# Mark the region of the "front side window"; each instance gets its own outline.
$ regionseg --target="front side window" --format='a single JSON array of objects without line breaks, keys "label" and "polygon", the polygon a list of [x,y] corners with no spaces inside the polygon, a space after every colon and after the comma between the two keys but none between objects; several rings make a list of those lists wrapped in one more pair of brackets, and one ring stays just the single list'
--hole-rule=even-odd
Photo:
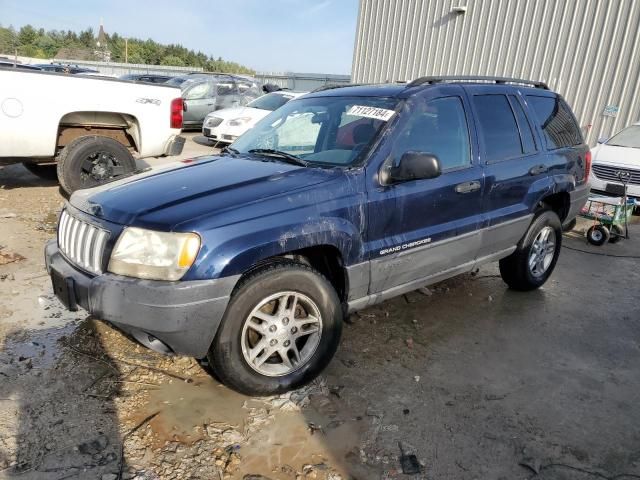
[{"label": "front side window", "polygon": [[202,99],[210,97],[212,92],[211,85],[209,82],[203,82],[198,84],[194,85],[186,91],[185,98],[187,100],[195,100]]},{"label": "front side window", "polygon": [[539,125],[543,132],[549,149],[556,149],[566,147],[574,146],[582,143],[582,136],[579,128],[567,104],[558,97],[551,97],[533,96],[531,95],[526,97],[532,106],[537,118]]},{"label": "front side window", "polygon": [[633,125],[621,131],[606,142],[607,145],[624,147],[631,148],[640,148],[640,125]]},{"label": "front side window", "polygon": [[[312,98],[303,98],[290,101],[257,123],[255,127],[239,137],[232,146],[237,152],[251,154],[251,150],[262,149],[273,150],[295,156],[310,164],[338,166],[348,166],[356,164],[366,155],[378,132],[395,114],[397,99],[373,97],[345,97],[323,96]],[[348,136],[343,129],[347,117],[356,117],[361,121]]]},{"label": "front side window", "polygon": [[221,82],[216,85],[216,95],[218,96],[222,96],[231,95],[237,93],[236,91],[235,84],[232,82]]},{"label": "front side window", "polygon": [[513,112],[505,95],[497,94],[490,95],[474,95],[473,100],[475,109],[478,115],[479,127],[479,133],[483,141],[485,158],[488,163],[521,156],[523,152],[519,131]]},{"label": "front side window", "polygon": [[444,97],[417,104],[409,119],[398,135],[393,147],[393,157],[396,163],[405,152],[412,151],[434,154],[438,157],[443,171],[471,165],[469,133],[466,117],[462,101],[459,97]]}]

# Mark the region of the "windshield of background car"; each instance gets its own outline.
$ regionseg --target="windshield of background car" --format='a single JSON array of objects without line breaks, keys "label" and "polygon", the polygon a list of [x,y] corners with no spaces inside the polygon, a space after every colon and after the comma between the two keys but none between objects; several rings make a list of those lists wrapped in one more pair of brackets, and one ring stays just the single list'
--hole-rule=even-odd
[{"label": "windshield of background car", "polygon": [[605,145],[616,146],[631,148],[640,148],[640,125],[633,125],[624,129],[607,141]]},{"label": "windshield of background car", "polygon": [[275,93],[269,93],[258,98],[247,104],[248,107],[265,110],[272,111],[277,109],[286,103],[290,100],[294,98],[294,96],[285,94]]},{"label": "windshield of background car", "polygon": [[173,78],[167,81],[166,84],[176,86],[180,86],[187,81],[187,79],[183,77],[173,77]]},{"label": "windshield of background car", "polygon": [[255,149],[272,149],[296,156],[312,164],[321,164],[335,166],[348,166],[358,163],[368,151],[378,133],[388,121],[394,117],[398,99],[374,97],[327,97],[303,98],[289,102],[263,119],[233,143],[233,148],[243,154]]}]

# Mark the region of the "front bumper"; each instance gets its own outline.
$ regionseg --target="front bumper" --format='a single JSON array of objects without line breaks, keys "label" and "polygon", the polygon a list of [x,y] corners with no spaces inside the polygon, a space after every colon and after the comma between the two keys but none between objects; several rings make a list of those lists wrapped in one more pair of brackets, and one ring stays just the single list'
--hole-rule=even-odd
[{"label": "front bumper", "polygon": [[219,142],[228,143],[233,143],[238,137],[238,135],[234,135],[220,132],[219,129],[213,128],[203,127],[203,135]]},{"label": "front bumper", "polygon": [[170,282],[138,279],[107,273],[94,277],[73,267],[59,251],[57,243],[54,239],[45,246],[45,258],[47,269],[54,283],[54,292],[73,311],[78,305],[99,319],[105,320],[133,336],[148,347],[161,351],[156,340],[169,347],[166,351],[202,358],[206,355],[222,319],[238,276],[212,280]]},{"label": "front bumper", "polygon": [[[592,171],[590,176],[591,190],[595,193],[611,196],[621,196],[616,194],[615,194],[608,190],[608,186],[614,184],[618,186],[619,189],[622,184],[620,182],[604,181],[595,176]],[[640,185],[634,184],[627,184],[627,196],[635,198],[640,199]]]}]

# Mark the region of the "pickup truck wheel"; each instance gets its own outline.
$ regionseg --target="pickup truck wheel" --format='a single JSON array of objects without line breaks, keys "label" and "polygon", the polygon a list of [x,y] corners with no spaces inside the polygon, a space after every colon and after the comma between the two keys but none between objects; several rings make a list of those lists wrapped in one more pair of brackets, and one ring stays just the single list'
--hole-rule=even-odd
[{"label": "pickup truck wheel", "polygon": [[239,286],[234,293],[207,357],[216,376],[229,387],[248,395],[269,395],[293,389],[305,384],[315,378],[331,360],[338,346],[342,325],[342,309],[337,293],[325,277],[309,266],[287,261],[269,265],[249,275]]},{"label": "pickup truck wheel", "polygon": [[29,162],[23,162],[23,166],[31,173],[37,176],[42,179],[52,181],[57,179],[57,168],[55,164],[40,164]]},{"label": "pickup truck wheel", "polygon": [[546,210],[537,214],[526,233],[519,243],[516,250],[509,256],[500,260],[499,265],[502,278],[509,287],[515,290],[526,291],[538,288],[544,284],[554,270],[560,251],[562,239],[562,225],[558,216],[554,211]]},{"label": "pickup truck wheel", "polygon": [[63,189],[69,194],[78,189],[93,187],[107,182],[123,175],[133,173],[136,167],[134,158],[126,147],[113,139],[101,136],[84,136],[76,139],[63,148],[57,159],[57,170],[58,178]]}]

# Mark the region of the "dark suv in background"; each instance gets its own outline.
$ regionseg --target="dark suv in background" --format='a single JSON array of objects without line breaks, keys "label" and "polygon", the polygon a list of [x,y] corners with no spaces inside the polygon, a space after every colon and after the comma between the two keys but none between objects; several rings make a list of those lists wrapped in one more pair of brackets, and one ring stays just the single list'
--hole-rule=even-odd
[{"label": "dark suv in background", "polygon": [[472,270],[486,262],[499,261],[500,273],[509,288],[524,291],[541,287],[553,272],[561,249],[563,223],[573,219],[587,199],[590,153],[568,104],[542,83],[514,79],[425,77],[404,85],[354,86],[321,90],[292,100],[267,116],[219,156],[201,157],[174,169],[149,172],[105,186],[76,192],[61,214],[57,239],[46,246],[47,265],[57,297],[72,310],[78,306],[130,333],[143,344],[160,352],[206,357],[217,376],[234,389],[251,394],[269,394],[297,387],[314,378],[329,362],[338,346],[344,315],[414,289]]}]

